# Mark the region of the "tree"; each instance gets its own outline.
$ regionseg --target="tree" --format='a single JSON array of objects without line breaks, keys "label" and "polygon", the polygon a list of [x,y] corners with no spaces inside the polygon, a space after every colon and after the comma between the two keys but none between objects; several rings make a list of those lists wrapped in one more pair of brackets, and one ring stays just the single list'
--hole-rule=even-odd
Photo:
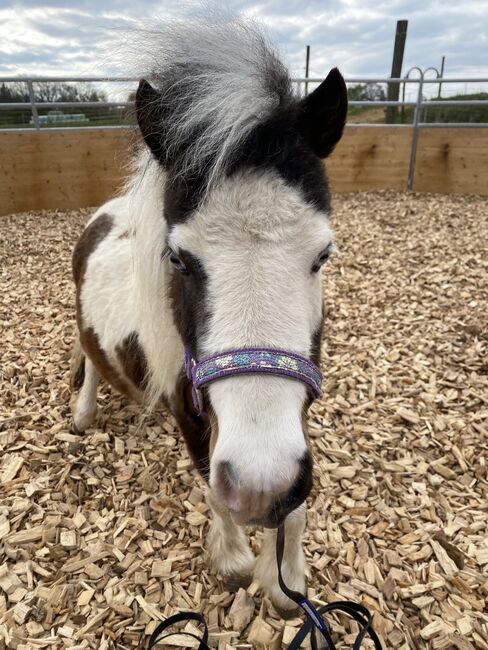
[{"label": "tree", "polygon": [[[40,103],[55,102],[102,102],[107,101],[106,94],[94,88],[89,84],[73,84],[50,82],[33,82],[33,88],[35,101]],[[0,111],[0,128],[27,124],[31,123],[31,109],[28,88],[26,82],[10,82],[0,84],[0,103],[24,103],[26,108],[10,109]],[[117,111],[109,108],[101,107],[89,107],[81,105],[63,109],[65,114],[76,114],[82,111],[83,115],[92,119],[100,119],[100,113],[103,112],[102,119],[112,119],[114,114],[118,116]],[[40,116],[49,113],[50,107],[43,108],[39,106],[38,112]]]},{"label": "tree", "polygon": [[78,84],[76,85],[64,83],[46,82],[38,82],[34,84],[34,95],[37,102],[80,102],[84,101],[97,102],[107,101],[105,93],[97,90],[88,84]]},{"label": "tree", "polygon": [[29,100],[29,96],[26,84],[17,82],[12,83],[2,83],[0,86],[0,103],[25,103],[26,109],[6,109],[0,110],[0,128],[28,124],[31,116]]},{"label": "tree", "polygon": [[22,83],[16,82],[7,84],[3,82],[0,87],[0,103],[29,102],[29,96],[26,85]]},{"label": "tree", "polygon": [[[107,98],[105,93],[95,89],[89,84],[73,84],[49,82],[34,82],[33,86],[35,101],[40,102],[106,102]],[[29,95],[26,83],[20,82],[13,82],[8,84],[4,83],[0,86],[0,102],[4,103],[11,102],[29,102]]]},{"label": "tree", "polygon": [[386,98],[384,87],[377,83],[367,83],[365,84],[357,84],[348,88],[348,98],[352,101],[384,101]]}]

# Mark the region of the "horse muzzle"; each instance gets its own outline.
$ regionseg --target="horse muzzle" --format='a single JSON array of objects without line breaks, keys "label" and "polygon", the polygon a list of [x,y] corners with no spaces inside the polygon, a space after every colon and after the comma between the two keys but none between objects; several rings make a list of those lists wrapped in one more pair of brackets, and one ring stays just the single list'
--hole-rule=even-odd
[{"label": "horse muzzle", "polygon": [[276,485],[271,489],[263,490],[247,485],[243,486],[240,482],[238,474],[230,463],[223,462],[219,464],[213,486],[219,501],[228,508],[235,522],[240,525],[256,524],[269,528],[276,528],[285,520],[286,516],[304,502],[310,492],[312,484],[312,459],[309,451],[297,462],[298,470],[293,480],[286,482],[285,486]]}]

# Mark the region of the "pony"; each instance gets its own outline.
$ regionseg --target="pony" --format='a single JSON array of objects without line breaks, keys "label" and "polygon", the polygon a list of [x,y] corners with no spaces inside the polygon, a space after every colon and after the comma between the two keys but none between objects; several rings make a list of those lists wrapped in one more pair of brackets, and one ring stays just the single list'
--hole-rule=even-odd
[{"label": "pony", "polygon": [[[207,545],[212,568],[232,586],[247,585],[254,577],[284,617],[297,609],[279,587],[275,552],[276,526],[285,522],[286,546],[281,573],[289,588],[304,592],[305,568],[302,538],[306,520],[305,502],[312,486],[312,460],[308,443],[306,414],[314,396],[305,384],[282,374],[241,374],[224,377],[201,388],[200,396],[206,413],[199,413],[192,398],[192,383],[184,371],[185,348],[195,361],[226,351],[262,347],[290,351],[318,365],[324,317],[321,269],[333,249],[330,196],[324,162],[342,136],[347,110],[347,90],[341,74],[335,67],[315,90],[303,98],[294,92],[289,73],[259,27],[243,17],[225,21],[173,22],[144,35],[143,43],[149,55],[135,98],[135,113],[141,138],[129,180],[120,194],[96,210],[74,248],[72,263],[76,292],[77,341],[72,370],[74,430],[82,432],[94,422],[99,379],[150,410],[163,403],[173,412],[196,468],[207,484],[207,500],[212,516]],[[264,525],[262,549],[256,561],[243,529],[246,524]]]}]

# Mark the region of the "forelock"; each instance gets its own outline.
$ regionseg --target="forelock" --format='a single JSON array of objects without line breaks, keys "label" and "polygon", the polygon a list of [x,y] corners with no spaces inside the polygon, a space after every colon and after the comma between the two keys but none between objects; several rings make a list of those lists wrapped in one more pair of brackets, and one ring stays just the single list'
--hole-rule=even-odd
[{"label": "forelock", "polygon": [[207,188],[217,182],[225,173],[233,157],[255,128],[266,121],[278,108],[292,102],[291,82],[288,73],[260,28],[247,18],[219,18],[214,15],[194,22],[165,21],[150,30],[144,30],[134,42],[142,44],[137,58],[141,61],[138,74],[147,78],[159,90],[162,116],[161,135],[166,158],[172,165],[173,176],[197,177],[205,174]]}]

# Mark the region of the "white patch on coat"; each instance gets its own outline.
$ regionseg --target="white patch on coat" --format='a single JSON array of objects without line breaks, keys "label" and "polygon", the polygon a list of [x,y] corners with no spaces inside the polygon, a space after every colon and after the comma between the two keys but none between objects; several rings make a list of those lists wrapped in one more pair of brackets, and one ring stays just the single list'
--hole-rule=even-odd
[{"label": "white patch on coat", "polygon": [[99,208],[89,223],[102,214],[109,214],[113,219],[113,227],[89,257],[80,296],[84,327],[93,327],[101,346],[112,365],[122,372],[115,348],[132,332],[136,332],[148,363],[148,386],[146,398],[149,408],[153,408],[162,395],[168,397],[172,395],[183,360],[183,346],[175,326],[167,290],[169,268],[167,261],[161,261],[166,244],[166,222],[164,218],[162,196],[164,180],[156,164],[147,152],[138,161],[138,169],[125,195],[108,202]]},{"label": "white patch on coat", "polygon": [[[171,247],[176,251],[180,248],[187,250],[201,261],[208,277],[207,283],[208,305],[211,315],[199,345],[198,358],[222,351],[251,346],[275,347],[309,356],[312,338],[322,319],[321,273],[311,274],[312,263],[331,241],[332,234],[326,215],[305,202],[299,192],[288,185],[274,171],[242,171],[228,179],[212,192],[202,207],[187,222],[173,226],[169,239]],[[214,486],[217,462],[231,462],[243,485],[251,486],[253,490],[274,491],[295,477],[299,460],[306,450],[301,417],[306,390],[304,385],[288,378],[266,375],[228,377],[210,384],[208,391],[219,422],[219,435],[211,460],[210,484]]]}]

